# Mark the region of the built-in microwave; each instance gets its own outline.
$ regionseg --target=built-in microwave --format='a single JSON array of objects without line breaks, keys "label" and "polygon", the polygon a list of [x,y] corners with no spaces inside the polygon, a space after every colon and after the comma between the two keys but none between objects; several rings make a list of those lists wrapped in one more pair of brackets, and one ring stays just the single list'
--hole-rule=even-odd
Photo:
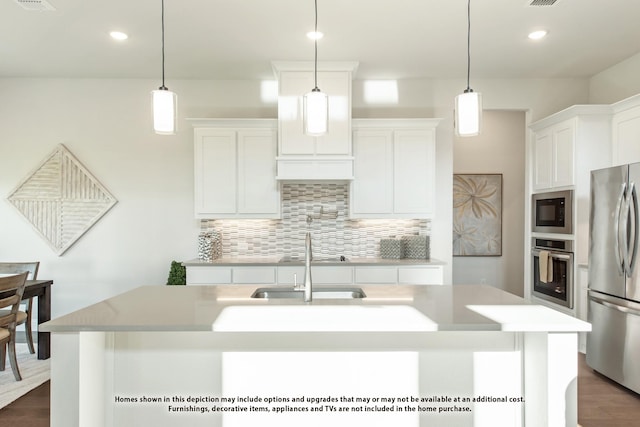
[{"label": "built-in microwave", "polygon": [[573,190],[558,191],[545,193],[532,194],[532,232],[549,233],[572,234],[573,198]]}]

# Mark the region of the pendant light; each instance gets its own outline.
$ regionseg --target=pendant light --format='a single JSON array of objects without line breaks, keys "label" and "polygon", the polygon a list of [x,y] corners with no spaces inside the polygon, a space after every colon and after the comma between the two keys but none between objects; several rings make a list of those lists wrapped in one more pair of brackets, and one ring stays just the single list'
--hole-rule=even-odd
[{"label": "pendant light", "polygon": [[470,0],[468,0],[468,8],[467,12],[468,16],[467,53],[467,87],[462,94],[458,95],[455,99],[455,117],[454,121],[456,129],[456,134],[463,137],[468,136],[477,136],[480,132],[482,113],[482,103],[481,94],[472,90],[469,85],[470,75],[470,29],[471,25],[470,16]]},{"label": "pendant light", "polygon": [[162,86],[152,92],[153,121],[155,133],[160,134],[167,135],[176,134],[177,95],[165,86],[165,57],[164,34],[164,0],[162,0]]},{"label": "pendant light", "polygon": [[[320,136],[325,134],[328,130],[328,97],[325,93],[321,92],[317,85],[317,38],[314,38],[315,55],[314,64],[314,88],[303,96],[303,111],[304,133],[310,136]],[[318,34],[317,23],[317,0],[315,0],[315,33]]]}]

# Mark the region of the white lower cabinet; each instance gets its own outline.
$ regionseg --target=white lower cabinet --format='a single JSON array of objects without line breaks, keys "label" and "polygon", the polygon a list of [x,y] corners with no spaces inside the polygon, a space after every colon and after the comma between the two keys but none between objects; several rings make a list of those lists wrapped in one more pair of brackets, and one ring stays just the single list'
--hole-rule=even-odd
[{"label": "white lower cabinet", "polygon": [[353,267],[331,266],[312,266],[311,271],[313,284],[325,284],[330,285],[349,284],[353,283]]},{"label": "white lower cabinet", "polygon": [[276,266],[249,266],[237,267],[215,266],[187,266],[186,271],[186,279],[187,285],[226,284],[277,284]]},{"label": "white lower cabinet", "polygon": [[444,272],[442,266],[430,266],[424,267],[398,267],[398,284],[441,285],[444,283]]},{"label": "white lower cabinet", "polygon": [[383,266],[381,267],[355,267],[355,284],[396,284],[398,279],[398,267],[391,267]]},{"label": "white lower cabinet", "polygon": [[232,270],[232,283],[237,284],[273,284],[277,283],[276,278],[276,267],[234,267]]},{"label": "white lower cabinet", "polygon": [[[312,265],[311,270],[313,283],[320,285],[348,285],[391,284],[444,285],[444,271],[441,265],[387,266]],[[187,285],[221,284],[292,285],[296,282],[301,285],[304,281],[304,275],[305,269],[303,265],[277,266],[273,265],[257,266],[187,266]]]},{"label": "white lower cabinet", "polygon": [[[313,284],[332,285],[351,284],[353,281],[353,268],[348,266],[323,266],[313,265],[311,269],[312,280]],[[291,266],[277,267],[278,273],[278,284],[283,285],[293,285],[296,281],[298,285],[303,285],[305,274],[305,266]]]},{"label": "white lower cabinet", "polygon": [[186,266],[186,281],[187,285],[214,284],[232,283],[232,269],[228,267],[191,266]]},{"label": "white lower cabinet", "polygon": [[301,284],[304,282],[304,276],[305,270],[304,266],[286,266],[282,267],[278,266],[277,269],[277,283],[281,285],[288,285]]}]

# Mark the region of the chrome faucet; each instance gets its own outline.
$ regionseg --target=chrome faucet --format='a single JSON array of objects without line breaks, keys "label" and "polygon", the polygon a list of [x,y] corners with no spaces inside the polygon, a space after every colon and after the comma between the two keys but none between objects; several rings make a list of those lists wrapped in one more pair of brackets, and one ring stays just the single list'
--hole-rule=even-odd
[{"label": "chrome faucet", "polygon": [[312,290],[311,265],[312,256],[311,233],[307,231],[305,241],[305,266],[304,289],[304,302],[312,302]]}]

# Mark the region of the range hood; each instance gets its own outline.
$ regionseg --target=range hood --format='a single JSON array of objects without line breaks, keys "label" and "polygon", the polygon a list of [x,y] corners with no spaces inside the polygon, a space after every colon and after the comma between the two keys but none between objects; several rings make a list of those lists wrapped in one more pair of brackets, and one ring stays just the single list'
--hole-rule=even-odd
[{"label": "range hood", "polygon": [[353,179],[353,158],[351,136],[351,102],[352,80],[358,65],[358,62],[319,62],[317,76],[318,88],[329,96],[329,130],[325,135],[318,137],[306,136],[303,131],[302,102],[303,95],[314,87],[314,62],[290,62],[274,61],[271,65],[278,80],[278,139],[277,174],[276,179],[282,181],[344,181]]}]

